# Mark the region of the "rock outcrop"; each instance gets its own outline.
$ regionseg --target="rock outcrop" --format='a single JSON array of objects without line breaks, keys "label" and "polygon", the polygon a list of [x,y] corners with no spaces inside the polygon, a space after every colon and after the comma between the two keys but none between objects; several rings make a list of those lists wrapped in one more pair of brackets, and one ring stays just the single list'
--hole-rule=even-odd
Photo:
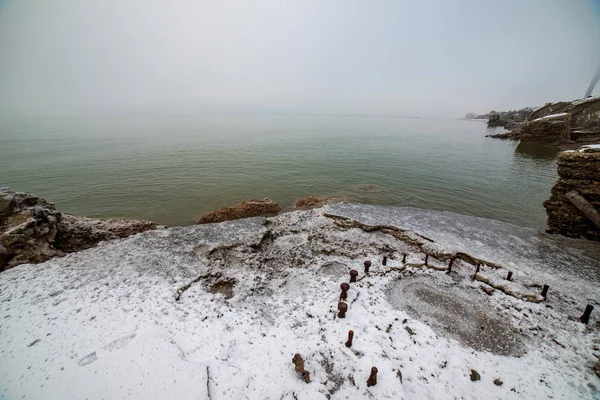
[{"label": "rock outcrop", "polygon": [[61,218],[59,219],[58,230],[55,240],[55,248],[66,253],[79,251],[94,247],[97,243],[108,240],[127,237],[142,232],[158,228],[158,225],[150,221],[138,220],[110,219],[96,219],[77,216],[69,214],[61,214]]},{"label": "rock outcrop", "polygon": [[[503,126],[514,131],[509,133],[490,135],[486,137],[506,139],[521,139],[525,143],[533,143],[554,146],[572,143],[583,144],[600,143],[600,95],[570,102],[562,102],[548,103],[541,107],[534,110],[524,109],[517,112],[512,112],[489,114],[490,120],[489,126]],[[561,126],[560,119],[565,125]]]},{"label": "rock outcrop", "polygon": [[582,128],[597,127],[600,119],[600,95],[588,98],[580,99],[570,102],[561,102],[549,103],[531,112],[529,116],[529,120],[536,119],[559,113],[567,113],[571,114],[571,122],[573,127]]},{"label": "rock outcrop", "polygon": [[486,137],[494,138],[498,139],[502,139],[519,140],[520,136],[520,130],[515,130],[513,131],[505,132],[503,133],[486,135]]},{"label": "rock outcrop", "polygon": [[329,203],[341,202],[344,199],[337,197],[321,197],[307,196],[309,197],[300,198],[296,200],[295,204],[296,208],[304,209],[317,208]]},{"label": "rock outcrop", "polygon": [[554,114],[539,118],[524,124],[521,129],[520,134],[520,138],[523,143],[531,143],[551,145],[559,145],[570,140],[570,114],[566,113],[562,113],[558,114]]},{"label": "rock outcrop", "polygon": [[3,187],[0,191],[0,271],[25,263],[39,263],[67,253],[83,250],[94,246],[99,242],[128,236],[151,229],[160,227],[152,222],[131,220],[105,220],[80,217],[58,212],[53,204],[41,198],[23,193],[16,193]]},{"label": "rock outcrop", "polygon": [[557,145],[569,143],[576,143],[583,144],[600,142],[600,96],[596,96],[571,102],[565,102],[549,103],[544,106],[533,111],[530,116],[531,121],[523,125],[521,135],[521,141],[529,143],[536,143],[550,145]]},{"label": "rock outcrop", "polygon": [[211,212],[205,214],[201,216],[197,223],[199,224],[214,223],[245,218],[269,215],[273,215],[281,211],[281,207],[274,201],[267,199],[261,200],[254,199],[246,201],[232,207],[223,207]]},{"label": "rock outcrop", "polygon": [[529,118],[530,113],[533,111],[531,108],[527,107],[520,110],[515,110],[503,111],[499,112],[493,111],[487,114],[481,115],[476,116],[476,119],[488,119],[488,127],[497,127],[499,126],[504,127],[507,129],[512,129],[518,126]]},{"label": "rock outcrop", "polygon": [[600,228],[575,205],[569,198],[568,193],[576,192],[589,204],[596,210],[600,210],[600,146],[585,146],[577,151],[568,151],[560,153],[558,160],[558,170],[559,178],[551,189],[550,199],[544,202],[548,219],[548,225],[547,232],[556,233],[572,237],[581,237],[600,241]]}]

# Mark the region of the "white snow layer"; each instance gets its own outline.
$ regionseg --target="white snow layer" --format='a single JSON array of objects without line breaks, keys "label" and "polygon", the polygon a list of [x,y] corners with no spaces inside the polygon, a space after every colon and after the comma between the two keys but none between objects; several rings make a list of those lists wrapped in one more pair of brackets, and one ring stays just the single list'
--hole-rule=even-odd
[{"label": "white snow layer", "polygon": [[579,105],[592,102],[598,101],[600,100],[600,96],[598,95],[590,97],[578,100],[572,102],[572,104],[576,106]]},{"label": "white snow layer", "polygon": [[579,150],[581,152],[596,152],[600,151],[600,144],[589,144],[591,145],[586,145],[581,147]]},{"label": "white snow layer", "polygon": [[[600,345],[598,319],[598,248],[588,242],[557,239],[495,221],[413,209],[340,204],[317,210],[290,213],[266,220],[259,218],[216,224],[151,231],[38,265],[23,265],[0,274],[0,399],[319,399],[328,397],[336,399],[599,399],[600,380],[592,371]],[[479,305],[472,318],[485,322],[480,310],[503,322],[520,348],[502,355],[470,348],[452,335],[446,335],[443,326],[416,317],[423,302],[412,303],[401,283],[416,278],[442,286],[449,297],[460,286],[460,302],[467,313],[471,303]],[[514,271],[513,282],[506,284],[515,291],[539,293],[540,288],[532,284],[550,284],[547,302],[526,302],[497,290],[488,297],[480,288],[482,282],[470,280],[474,266],[457,259],[450,274],[423,266],[424,250],[387,232],[338,227],[324,212],[350,217],[363,223],[392,225],[413,230],[434,240],[424,248],[427,252],[463,251]],[[346,319],[336,317],[340,283],[347,282],[349,269],[359,270],[361,280],[350,285]],[[502,282],[507,270],[484,264],[479,274],[492,282]],[[312,381],[307,385],[294,370],[292,356],[301,354]],[[588,326],[567,317],[580,316],[587,302],[596,306]],[[462,327],[466,322],[449,310],[442,323]],[[365,385],[372,365],[378,368],[378,384],[369,388]],[[371,275],[364,277],[363,260],[372,260]],[[344,347],[350,328],[355,332],[353,347]],[[429,264],[442,268],[448,262],[431,257]],[[408,254],[408,268],[401,272],[403,252]],[[479,381],[470,381],[471,368],[482,376]],[[495,338],[482,329],[481,336],[492,343]],[[382,265],[383,254],[389,254],[387,266]],[[413,285],[412,293],[418,295],[419,287]],[[408,231],[408,238],[419,238]]]},{"label": "white snow layer", "polygon": [[568,115],[568,113],[556,113],[558,114],[553,114],[538,118],[532,121],[536,121],[550,119],[561,117]]}]

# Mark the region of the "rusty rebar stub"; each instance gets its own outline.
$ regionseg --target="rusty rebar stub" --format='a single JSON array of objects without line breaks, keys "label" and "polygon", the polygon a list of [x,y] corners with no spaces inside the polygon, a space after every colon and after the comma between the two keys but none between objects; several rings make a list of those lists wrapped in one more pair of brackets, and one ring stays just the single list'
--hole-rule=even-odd
[{"label": "rusty rebar stub", "polygon": [[369,377],[367,381],[367,387],[375,386],[377,383],[377,374],[378,370],[374,365],[371,369],[371,372]]},{"label": "rusty rebar stub", "polygon": [[475,272],[472,277],[472,280],[475,280],[476,278],[476,276],[480,271],[481,264],[479,263],[478,262],[476,268]]},{"label": "rusty rebar stub", "polygon": [[351,270],[350,273],[350,283],[355,283],[357,281],[356,279],[358,275],[358,271],[354,270]]},{"label": "rusty rebar stub", "polygon": [[364,273],[367,274],[369,273],[369,270],[371,266],[371,261],[368,260],[364,262]]},{"label": "rusty rebar stub", "polygon": [[513,272],[511,271],[509,271],[506,277],[506,280],[511,281],[512,279]]},{"label": "rusty rebar stub", "polygon": [[546,299],[549,288],[549,285],[545,284],[547,285],[544,285],[542,290],[541,295],[544,299]]},{"label": "rusty rebar stub", "polygon": [[447,270],[447,272],[448,274],[452,272],[452,268],[454,261],[455,258],[453,257],[451,257],[449,263]]},{"label": "rusty rebar stub", "polygon": [[352,343],[354,334],[353,330],[349,330],[348,335],[348,339],[346,343],[345,342],[345,346],[349,348],[352,347]]},{"label": "rusty rebar stub", "polygon": [[310,373],[308,371],[304,371],[302,374],[302,376],[304,380],[306,383],[310,383],[311,381],[310,377]]},{"label": "rusty rebar stub", "polygon": [[338,318],[345,318],[345,314],[347,311],[347,307],[348,309],[347,303],[343,302],[339,302],[338,305],[338,309],[339,313],[338,314]]},{"label": "rusty rebar stub", "polygon": [[292,361],[295,366],[295,371],[302,376],[303,380],[307,383],[310,383],[311,381],[309,372],[305,370],[304,365],[304,361],[302,357],[298,354],[295,354],[292,360]]},{"label": "rusty rebar stub", "polygon": [[386,266],[387,264],[387,256],[383,256],[382,263],[383,266]]},{"label": "rusty rebar stub", "polygon": [[295,370],[297,373],[301,373],[304,372],[304,361],[300,354],[295,354],[292,360],[292,361],[295,366]]},{"label": "rusty rebar stub", "polygon": [[403,253],[402,263],[404,264],[406,263],[406,259],[407,255],[406,253]]},{"label": "rusty rebar stub", "polygon": [[340,299],[342,300],[346,300],[348,295],[347,293],[350,287],[351,286],[347,283],[342,283],[340,286],[341,290]]},{"label": "rusty rebar stub", "polygon": [[584,313],[580,318],[580,322],[581,322],[585,324],[589,323],[590,315],[594,308],[592,305],[588,304],[585,309]]}]

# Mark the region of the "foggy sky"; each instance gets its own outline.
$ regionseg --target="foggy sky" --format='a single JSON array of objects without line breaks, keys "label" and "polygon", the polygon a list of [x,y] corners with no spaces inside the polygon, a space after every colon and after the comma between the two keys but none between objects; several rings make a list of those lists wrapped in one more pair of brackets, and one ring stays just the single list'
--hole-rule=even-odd
[{"label": "foggy sky", "polygon": [[188,0],[0,0],[0,117],[59,117],[148,115],[187,115],[209,111],[412,115],[459,117],[467,112],[511,109],[582,97],[600,62],[600,8],[597,0],[409,0],[296,0],[210,1]]}]

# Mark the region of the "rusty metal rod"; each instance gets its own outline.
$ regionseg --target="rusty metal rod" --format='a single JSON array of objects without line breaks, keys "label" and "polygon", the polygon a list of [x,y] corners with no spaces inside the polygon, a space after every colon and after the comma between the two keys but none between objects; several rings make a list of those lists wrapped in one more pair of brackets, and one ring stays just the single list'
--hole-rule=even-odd
[{"label": "rusty metal rod", "polygon": [[588,304],[585,309],[584,313],[580,319],[580,322],[587,324],[589,321],[591,313],[592,312],[594,308],[592,305]]},{"label": "rusty metal rod", "polygon": [[547,297],[547,294],[549,289],[549,285],[544,285],[541,293],[541,296],[545,298]]},{"label": "rusty metal rod", "polygon": [[349,330],[348,335],[348,339],[346,343],[345,342],[345,346],[349,348],[352,347],[353,338],[354,334],[353,330]]},{"label": "rusty metal rod", "polygon": [[377,383],[377,374],[378,370],[374,365],[371,369],[371,372],[369,377],[367,381],[367,387],[375,386]]}]

